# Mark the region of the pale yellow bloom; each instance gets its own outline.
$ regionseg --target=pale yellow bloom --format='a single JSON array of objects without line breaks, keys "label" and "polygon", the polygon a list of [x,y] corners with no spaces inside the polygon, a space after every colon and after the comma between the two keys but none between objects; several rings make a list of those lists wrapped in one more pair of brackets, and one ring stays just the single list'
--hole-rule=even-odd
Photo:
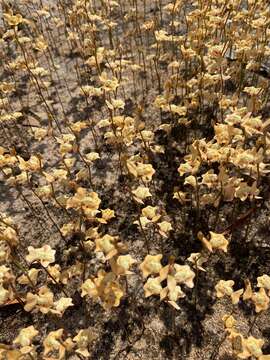
[{"label": "pale yellow bloom", "polygon": [[225,295],[230,296],[233,294],[233,288],[234,282],[233,280],[223,281],[225,280],[220,280],[216,286],[215,287],[215,288],[217,295],[218,298],[224,297]]},{"label": "pale yellow bloom", "polygon": [[269,297],[267,296],[264,288],[260,288],[260,290],[259,291],[254,293],[251,298],[255,305],[255,310],[257,313],[268,309],[269,305]]},{"label": "pale yellow bloom", "polygon": [[193,280],[195,276],[195,274],[188,265],[182,265],[174,264],[175,272],[175,278],[177,282],[177,283],[184,284],[190,288],[193,288],[194,286]]},{"label": "pale yellow bloom", "polygon": [[26,260],[30,263],[36,262],[36,261],[41,263],[44,267],[47,267],[49,264],[54,262],[55,260],[55,256],[56,250],[54,250],[48,245],[44,245],[44,246],[40,248],[35,248],[31,246],[27,248],[29,253],[30,254],[26,255]]},{"label": "pale yellow bloom", "polygon": [[261,288],[263,288],[267,290],[270,290],[270,276],[269,276],[265,274],[257,278],[257,286]]},{"label": "pale yellow bloom", "polygon": [[162,254],[157,254],[159,255],[147,255],[144,260],[140,265],[139,267],[143,274],[144,279],[145,278],[152,274],[157,274],[162,268],[160,261],[162,258]]},{"label": "pale yellow bloom", "polygon": [[31,325],[31,326],[24,328],[20,331],[19,335],[15,338],[14,343],[17,344],[21,345],[23,347],[28,346],[32,344],[32,340],[38,335],[39,331],[34,328],[35,327]]},{"label": "pale yellow bloom", "polygon": [[229,243],[228,241],[223,234],[213,233],[215,232],[210,231],[211,238],[210,239],[210,243],[213,249],[219,249],[225,252],[227,252],[227,248]]},{"label": "pale yellow bloom", "polygon": [[148,278],[148,279],[143,288],[144,288],[145,293],[145,297],[148,297],[152,295],[159,295],[162,289],[162,287],[160,283],[160,278],[158,277],[154,278]]}]

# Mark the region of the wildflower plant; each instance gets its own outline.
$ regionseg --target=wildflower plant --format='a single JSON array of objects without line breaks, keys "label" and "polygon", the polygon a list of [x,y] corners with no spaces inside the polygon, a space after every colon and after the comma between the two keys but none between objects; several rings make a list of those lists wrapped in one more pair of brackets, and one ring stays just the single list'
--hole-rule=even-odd
[{"label": "wildflower plant", "polygon": [[[269,359],[262,317],[269,312],[270,291],[269,262],[269,174],[270,170],[269,67],[270,8],[267,0],[153,0],[106,0],[4,1],[0,4],[0,311],[7,314],[3,329],[14,326],[9,313],[18,308],[14,331],[7,337],[1,329],[0,359],[66,359],[73,356],[83,359],[105,357],[96,350],[107,344],[106,336],[121,345],[114,358],[136,356],[136,342],[151,332],[155,317],[162,321],[161,313],[165,311],[167,329],[160,333],[158,353],[162,359],[168,356],[161,348],[170,339],[178,346],[169,346],[171,358],[188,358],[194,344],[189,345],[199,333],[205,346],[208,332],[205,318],[221,304],[227,307],[219,320],[225,334],[208,358],[218,358],[223,342],[230,341],[232,355],[240,359]],[[245,316],[249,329],[246,333],[236,319],[238,315]],[[153,359],[150,346],[143,355]]]}]

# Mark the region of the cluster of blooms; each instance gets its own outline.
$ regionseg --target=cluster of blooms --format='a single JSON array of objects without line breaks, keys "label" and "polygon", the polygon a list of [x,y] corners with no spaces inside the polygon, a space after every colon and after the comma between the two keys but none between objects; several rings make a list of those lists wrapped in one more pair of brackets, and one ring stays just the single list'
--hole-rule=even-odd
[{"label": "cluster of blooms", "polygon": [[[43,360],[56,359],[65,359],[68,354],[72,353],[72,351],[86,358],[90,355],[88,349],[94,339],[93,334],[87,329],[81,329],[74,338],[68,337],[64,338],[64,329],[61,328],[55,331],[50,331],[43,341],[44,352],[43,353]],[[37,355],[36,347],[32,342],[39,336],[39,332],[33,325],[22,329],[13,342],[14,347],[13,349],[9,346],[4,346],[0,348],[0,359],[11,359],[17,360],[30,358],[33,359],[37,359],[38,353]],[[52,353],[54,357],[51,356]]]},{"label": "cluster of blooms", "polygon": [[[245,285],[245,289],[233,290],[234,282],[233,280],[220,280],[215,287],[217,298],[230,297],[232,304],[234,305],[238,304],[240,300],[247,302],[250,301],[255,307],[255,311],[257,314],[268,310],[270,299],[270,276],[265,274],[257,278],[257,285],[258,291],[253,291],[252,287],[249,280],[246,280]],[[263,354],[262,348],[265,343],[263,339],[259,339],[252,336],[244,337],[242,333],[235,328],[236,321],[232,314],[222,316],[226,332],[226,337],[231,342],[233,353],[240,359],[244,359],[255,358],[261,360],[266,360],[270,359],[270,355]]]},{"label": "cluster of blooms", "polygon": [[[114,0],[79,0],[46,2],[31,0],[16,2],[13,6],[3,0],[3,30],[0,35],[1,72],[0,95],[0,180],[16,200],[28,208],[34,223],[43,230],[33,237],[25,232],[25,221],[10,218],[8,208],[0,213],[0,307],[18,303],[24,311],[34,314],[41,313],[62,321],[75,307],[75,290],[80,295],[80,300],[89,306],[98,303],[108,312],[122,305],[136,276],[146,298],[159,299],[178,311],[191,292],[196,294],[201,272],[208,276],[209,264],[213,257],[222,259],[231,255],[231,218],[224,216],[227,228],[217,226],[224,207],[232,205],[233,222],[238,210],[248,206],[251,210],[264,201],[264,190],[270,171],[270,120],[265,113],[269,104],[269,76],[261,76],[269,55],[269,29],[270,9],[267,0],[197,0],[160,1],[154,16],[148,11],[151,1],[143,0],[143,7],[138,6],[140,0],[129,2]],[[88,328],[76,330],[76,334],[67,334],[62,327],[46,334],[39,328],[31,325],[20,330],[12,345],[0,344],[0,359],[38,359],[41,355],[36,343],[43,343],[42,359],[63,359],[75,352],[81,358],[90,358],[94,335]],[[234,290],[234,280],[220,280],[215,287],[217,298],[229,297],[233,305],[245,300],[259,313],[269,308],[270,294],[270,277],[265,274],[257,278],[257,290],[253,290],[247,279],[245,288]],[[234,317],[226,315],[223,319],[236,356],[241,359],[253,358],[267,360],[270,356],[262,353],[263,340],[244,336],[236,330]],[[184,234],[188,237],[191,250],[183,256],[183,246],[174,247],[171,240]],[[128,221],[134,231],[131,241],[121,233],[120,224]],[[47,222],[57,239],[54,244],[42,234]],[[191,230],[186,217],[194,213],[196,225]],[[132,245],[136,236],[142,245],[139,250]]]},{"label": "cluster of blooms", "polygon": [[247,279],[245,289],[240,289],[236,291],[233,290],[234,280],[226,280],[228,281],[220,280],[215,287],[217,293],[217,297],[221,298],[228,295],[231,299],[233,305],[238,304],[241,297],[243,301],[251,300],[254,305],[255,305],[255,309],[256,313],[269,309],[270,295],[270,276],[265,274],[257,278],[257,286],[259,289],[259,291],[253,291],[250,283]]},{"label": "cluster of blooms", "polygon": [[235,318],[231,315],[224,315],[222,318],[226,330],[227,336],[231,343],[234,355],[236,355],[238,359],[247,359],[254,358],[260,360],[270,360],[270,355],[263,354],[262,348],[264,344],[264,340],[260,339],[250,336],[246,338],[235,328],[236,322]]}]

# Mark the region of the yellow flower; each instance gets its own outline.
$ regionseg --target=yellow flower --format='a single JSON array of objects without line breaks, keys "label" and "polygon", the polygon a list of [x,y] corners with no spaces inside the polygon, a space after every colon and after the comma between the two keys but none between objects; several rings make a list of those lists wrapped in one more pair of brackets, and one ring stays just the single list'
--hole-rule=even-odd
[{"label": "yellow flower", "polygon": [[107,224],[109,220],[112,220],[110,219],[115,218],[115,214],[114,210],[112,210],[108,208],[108,209],[101,210],[102,214],[102,218],[98,218],[98,221],[101,223]]},{"label": "yellow flower", "polygon": [[158,207],[148,206],[146,206],[146,207],[142,209],[142,213],[143,217],[145,217],[151,221],[155,222],[156,221],[160,218],[160,215],[157,214]]},{"label": "yellow flower", "polygon": [[98,298],[99,295],[98,290],[95,284],[91,279],[88,279],[82,284],[81,288],[82,292],[81,296],[83,297],[87,295],[92,298]]},{"label": "yellow flower", "polygon": [[21,360],[22,358],[22,354],[20,350],[16,350],[0,349],[0,353],[1,359],[10,360]]},{"label": "yellow flower", "polygon": [[170,223],[167,221],[163,221],[159,223],[158,224],[159,228],[159,232],[162,236],[167,237],[169,232],[173,229],[171,223]]},{"label": "yellow flower", "polygon": [[94,163],[92,162],[98,159],[100,159],[100,158],[99,154],[95,152],[92,152],[85,155],[85,157],[86,162],[90,163],[88,164]]},{"label": "yellow flower", "polygon": [[188,158],[187,158],[185,163],[181,164],[178,168],[178,173],[179,171],[180,176],[182,176],[188,173],[196,174],[195,173],[197,172],[200,165],[200,162],[197,160],[192,161]]},{"label": "yellow flower", "polygon": [[29,285],[30,284],[29,279],[30,277],[30,279],[35,286],[37,283],[37,279],[38,275],[41,270],[33,268],[28,271],[28,276],[24,275],[24,274],[22,275],[17,279],[19,284],[25,285]]},{"label": "yellow flower", "polygon": [[187,260],[191,262],[194,266],[196,268],[202,271],[206,271],[202,266],[207,260],[207,258],[200,253],[191,253],[191,254]]},{"label": "yellow flower", "polygon": [[162,281],[166,279],[167,279],[168,275],[171,271],[171,264],[169,264],[163,267],[162,268],[159,272],[159,276],[161,280]]},{"label": "yellow flower", "polygon": [[50,185],[43,185],[45,186],[41,186],[36,189],[36,193],[43,199],[50,199],[53,193],[52,189]]},{"label": "yellow flower", "polygon": [[202,175],[202,180],[201,184],[202,184],[206,185],[209,189],[215,187],[216,183],[217,183],[218,177],[215,173],[214,175],[214,171],[212,169]]},{"label": "yellow flower", "polygon": [[9,298],[9,291],[4,288],[2,284],[0,284],[0,305],[4,305],[7,301]]},{"label": "yellow flower", "polygon": [[119,83],[116,77],[112,77],[112,79],[108,78],[108,76],[104,71],[99,77],[100,80],[102,84],[102,88],[107,92],[114,91],[118,88],[119,84]]},{"label": "yellow flower", "polygon": [[253,198],[257,198],[259,193],[259,189],[257,189],[256,185],[256,181],[251,185],[253,186],[248,186],[246,182],[241,182],[238,187],[235,188],[235,196],[236,198],[240,198],[241,201],[245,201],[248,197]]},{"label": "yellow flower", "polygon": [[31,246],[27,248],[29,253],[26,257],[26,260],[31,263],[38,261],[39,262],[45,267],[47,267],[49,264],[54,262],[55,260],[55,256],[56,250],[54,250],[48,245],[44,245],[44,246],[40,248],[35,248]]},{"label": "yellow flower", "polygon": [[14,274],[13,276],[11,269],[8,267],[4,265],[1,265],[0,268],[0,284],[2,283],[9,282],[14,278]]},{"label": "yellow flower", "polygon": [[196,188],[197,185],[195,176],[191,175],[187,177],[186,176],[184,183],[184,185],[190,185],[194,188]]},{"label": "yellow flower", "polygon": [[58,355],[59,355],[58,359],[63,359],[65,355],[65,348],[62,344],[63,341],[62,338],[64,330],[63,329],[59,329],[55,331],[51,331],[47,336],[43,342],[44,350],[44,354],[45,356],[51,352],[54,351],[58,351]]},{"label": "yellow flower", "polygon": [[257,96],[260,92],[263,89],[259,88],[256,88],[252,86],[250,87],[245,87],[243,91],[250,95],[251,96]]},{"label": "yellow flower", "polygon": [[101,202],[101,201],[97,193],[93,192],[88,192],[86,188],[79,187],[77,190],[75,195],[67,200],[66,207],[67,209],[72,208],[78,210],[82,209],[84,213],[87,218],[93,218],[99,212],[98,209]]},{"label": "yellow flower", "polygon": [[121,286],[118,281],[114,280],[116,281],[109,282],[105,288],[103,293],[101,297],[103,307],[106,309],[110,309],[113,307],[117,307],[120,305],[120,301],[124,294],[124,292],[121,287]]},{"label": "yellow flower", "polygon": [[145,284],[143,288],[144,288],[145,293],[145,297],[148,297],[152,295],[159,295],[162,289],[162,287],[160,283],[160,278],[158,277],[154,278],[149,278]]},{"label": "yellow flower", "polygon": [[78,348],[75,352],[87,358],[90,356],[88,349],[89,344],[94,340],[94,336],[90,329],[81,329],[78,333],[73,339],[74,342],[76,342]]},{"label": "yellow flower", "polygon": [[179,286],[177,286],[177,282],[174,276],[170,275],[168,275],[167,280],[167,287],[169,291],[167,297],[168,295],[169,300],[175,302],[180,298],[186,297],[185,296],[185,295],[181,289],[181,287]]},{"label": "yellow flower", "polygon": [[139,218],[141,220],[137,220],[133,222],[135,224],[142,227],[144,229],[146,228],[147,224],[151,223],[151,219],[150,221],[147,217],[143,216]]},{"label": "yellow flower", "polygon": [[88,96],[96,96],[98,97],[102,95],[103,93],[102,89],[97,87],[98,88],[92,87],[94,86],[85,85],[81,87],[81,93],[82,91],[83,95]]},{"label": "yellow flower", "polygon": [[154,176],[155,171],[152,165],[150,164],[144,164],[139,161],[143,161],[138,157],[134,156],[130,158],[129,158],[126,163],[128,170],[134,177],[139,178],[146,182],[150,182],[152,179],[153,174]]},{"label": "yellow flower", "polygon": [[185,116],[187,112],[187,107],[185,106],[181,106],[173,104],[172,104],[168,106],[168,110],[169,110],[173,113],[175,113],[179,115],[180,116]]},{"label": "yellow flower", "polygon": [[67,236],[73,234],[75,231],[75,224],[71,222],[68,223],[63,225],[60,229],[63,236]]},{"label": "yellow flower", "polygon": [[38,310],[45,314],[46,314],[50,311],[53,306],[53,294],[48,287],[44,286],[42,286],[39,290],[38,294],[35,294],[28,292],[26,298],[26,303],[24,307],[24,310],[28,312],[32,311],[37,312]]},{"label": "yellow flower", "polygon": [[263,288],[267,290],[270,290],[270,276],[269,276],[265,274],[257,278],[257,286],[261,288]]},{"label": "yellow flower", "polygon": [[146,182],[150,182],[151,181],[154,174],[155,174],[155,170],[151,164],[145,164],[139,163],[136,168],[137,172],[137,176],[141,178],[142,180]]},{"label": "yellow flower", "polygon": [[138,203],[142,204],[144,203],[143,200],[144,200],[148,197],[150,197],[152,196],[150,192],[148,187],[140,186],[139,186],[134,190],[131,192],[134,194],[134,198]]},{"label": "yellow flower", "polygon": [[175,272],[176,270],[175,276],[174,276],[177,282],[177,283],[184,284],[190,288],[193,288],[194,286],[193,280],[195,276],[195,274],[188,265],[182,265],[174,264]]},{"label": "yellow flower", "polygon": [[118,267],[118,273],[119,275],[124,274],[128,274],[130,273],[129,269],[135,262],[136,264],[136,260],[131,257],[131,255],[127,254],[129,255],[121,255],[118,257],[116,262]]},{"label": "yellow flower", "polygon": [[63,297],[56,301],[54,303],[54,310],[53,308],[52,312],[62,316],[67,308],[74,305],[72,302],[72,298],[64,297]]},{"label": "yellow flower", "polygon": [[244,339],[243,335],[239,333],[232,328],[228,328],[229,336],[228,338],[231,340],[233,352],[238,356],[239,354],[243,352],[243,343]]},{"label": "yellow flower", "polygon": [[242,342],[243,350],[242,352],[237,354],[238,357],[242,359],[247,359],[251,357],[260,358],[261,354],[262,356],[262,351],[261,349],[264,343],[265,342],[261,339],[257,339],[251,336],[246,339],[243,339]]},{"label": "yellow flower", "polygon": [[225,328],[230,330],[233,329],[236,323],[236,322],[235,318],[231,315],[224,315],[222,318],[222,320],[224,323]]},{"label": "yellow flower", "polygon": [[162,268],[160,261],[162,258],[162,254],[157,254],[159,255],[147,255],[144,260],[140,265],[139,267],[143,274],[144,279],[145,278],[152,274],[157,274]]},{"label": "yellow flower", "polygon": [[98,277],[93,280],[89,279],[84,282],[81,288],[82,290],[82,296],[87,295],[95,299],[100,299],[102,305],[105,309],[109,309],[119,306],[121,298],[123,297],[124,293],[119,283],[116,278],[116,275],[112,272],[107,273],[101,269],[98,273]]},{"label": "yellow flower", "polygon": [[3,14],[6,21],[7,21],[8,25],[12,26],[16,26],[23,22],[24,20],[21,14],[17,14],[15,15],[11,14],[5,13]]},{"label": "yellow flower", "polygon": [[71,128],[73,132],[79,134],[81,131],[82,130],[88,127],[87,123],[83,121],[79,121],[77,122],[76,122],[70,125]]},{"label": "yellow flower", "polygon": [[60,281],[61,275],[61,268],[59,264],[54,264],[56,265],[50,266],[49,265],[47,269],[49,273],[53,278],[52,280],[52,278],[48,276],[47,280],[48,282],[52,282],[56,281],[58,283]]},{"label": "yellow flower", "polygon": [[221,234],[215,233],[210,231],[211,239],[210,238],[210,243],[213,249],[219,249],[225,251],[223,252],[227,252],[227,248],[229,243],[228,241],[223,234]]},{"label": "yellow flower", "polygon": [[40,128],[35,128],[34,130],[33,128],[34,138],[39,141],[40,141],[46,137],[48,132],[46,129]]},{"label": "yellow flower", "polygon": [[108,234],[105,234],[104,236],[95,240],[96,244],[96,248],[95,251],[99,251],[103,252],[106,256],[107,259],[109,259],[115,255],[116,255],[118,251],[116,247],[117,239],[119,239],[115,236],[112,236]]},{"label": "yellow flower", "polygon": [[33,343],[32,342],[33,338],[37,336],[39,332],[31,325],[32,326],[27,327],[22,329],[19,334],[15,339],[13,343],[21,345],[22,347],[29,346]]},{"label": "yellow flower", "polygon": [[255,305],[255,310],[257,313],[268,309],[269,305],[269,297],[267,296],[264,288],[260,288],[260,290],[252,295],[252,300]]},{"label": "yellow flower", "polygon": [[0,241],[2,240],[7,242],[10,246],[14,246],[18,245],[19,241],[17,234],[17,232],[11,227],[7,227],[2,231],[0,231]]},{"label": "yellow flower", "polygon": [[157,42],[167,41],[171,41],[172,37],[165,31],[161,29],[162,30],[157,31],[156,29],[155,33],[155,37]]},{"label": "yellow flower", "polygon": [[226,295],[231,296],[233,293],[233,289],[234,281],[232,280],[225,281],[221,279],[215,287],[215,291],[216,289],[217,294],[216,294],[218,298],[224,297]]},{"label": "yellow flower", "polygon": [[47,49],[48,45],[43,37],[44,36],[39,36],[36,40],[35,45],[34,43],[34,48],[39,51],[42,52],[43,52]]},{"label": "yellow flower", "polygon": [[153,141],[154,137],[154,133],[152,131],[146,130],[142,130],[141,132],[140,130],[140,135],[138,135],[138,138],[142,139],[143,141],[147,143],[147,142],[150,143]]},{"label": "yellow flower", "polygon": [[19,164],[19,168],[23,171],[36,171],[41,169],[42,167],[42,163],[40,158],[34,155],[32,155],[28,161],[25,161],[22,157],[18,156]]}]

